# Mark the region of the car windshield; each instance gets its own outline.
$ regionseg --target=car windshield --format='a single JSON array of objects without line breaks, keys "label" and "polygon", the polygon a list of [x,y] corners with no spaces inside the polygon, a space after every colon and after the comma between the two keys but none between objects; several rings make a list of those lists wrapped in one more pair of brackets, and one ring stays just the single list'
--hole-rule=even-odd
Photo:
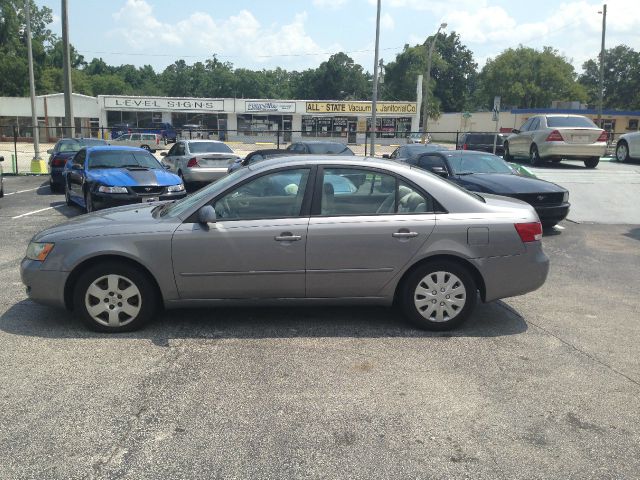
[{"label": "car windshield", "polygon": [[514,174],[513,169],[501,158],[497,156],[489,154],[474,154],[470,155],[460,154],[449,157],[449,163],[454,174],[458,174],[485,173]]},{"label": "car windshield", "polygon": [[233,153],[230,147],[223,143],[217,142],[193,142],[189,144],[189,151],[194,154],[203,153]]},{"label": "car windshield", "polygon": [[347,146],[337,143],[321,143],[315,144],[311,143],[307,145],[311,154],[332,154],[355,155]]},{"label": "car windshield", "polygon": [[593,128],[598,128],[593,121],[585,117],[563,117],[547,116],[547,126],[554,128],[560,127],[564,127]]},{"label": "car windshield", "polygon": [[177,217],[195,205],[199,203],[204,199],[212,195],[216,191],[221,191],[234,183],[239,178],[247,174],[247,169],[239,169],[215,182],[180,200],[172,203],[165,204],[160,211],[160,216],[165,217]]},{"label": "car windshield", "polygon": [[161,164],[149,153],[144,151],[118,150],[101,150],[101,151],[90,152],[88,165],[89,169],[114,168],[139,168],[158,169],[162,168]]},{"label": "car windshield", "polygon": [[58,147],[58,152],[78,152],[81,148],[86,147],[102,145],[108,144],[103,140],[97,139],[70,139],[61,141]]}]

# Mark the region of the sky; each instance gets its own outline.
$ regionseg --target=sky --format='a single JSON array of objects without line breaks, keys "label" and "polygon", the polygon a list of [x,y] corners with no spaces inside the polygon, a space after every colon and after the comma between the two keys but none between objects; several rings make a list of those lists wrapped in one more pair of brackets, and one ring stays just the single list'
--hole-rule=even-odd
[{"label": "sky", "polygon": [[[235,67],[258,69],[284,68],[290,71],[316,67],[334,53],[344,51],[368,71],[373,71],[375,36],[376,0],[184,0],[180,3],[173,0],[69,0],[70,41],[86,59],[100,57],[110,64],[152,65],[158,72],[181,57],[189,64],[217,55],[219,60],[231,62]],[[388,64],[406,44],[419,45],[443,23],[447,23],[446,32],[456,31],[481,66],[507,48],[522,45],[537,48],[552,46],[568,58],[579,72],[585,60],[597,57],[600,49],[602,22],[602,2],[591,0],[504,0],[382,0],[380,43],[380,57]],[[640,51],[640,0],[608,0],[606,47],[624,44]],[[49,6],[54,12],[53,32],[61,34],[60,0],[36,0],[37,4]]]}]

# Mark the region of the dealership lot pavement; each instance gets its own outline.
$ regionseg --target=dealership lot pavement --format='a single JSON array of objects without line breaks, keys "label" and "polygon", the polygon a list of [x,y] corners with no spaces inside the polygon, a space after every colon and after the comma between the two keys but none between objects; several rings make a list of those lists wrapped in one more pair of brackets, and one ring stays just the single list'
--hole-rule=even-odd
[{"label": "dealership lot pavement", "polygon": [[128,478],[132,479],[239,478],[637,478],[640,471],[640,309],[637,302],[640,279],[640,220],[637,216],[639,164],[602,163],[596,171],[561,165],[534,169],[536,174],[571,189],[572,218],[546,234],[543,245],[552,262],[549,279],[543,288],[528,295],[482,306],[463,329],[445,334],[428,333],[409,327],[395,310],[376,308],[297,308],[184,310],[165,312],[142,332],[113,336],[89,333],[66,313],[27,301],[17,269],[29,238],[40,229],[79,214],[79,209],[64,205],[63,195],[51,195],[43,177],[5,177],[5,198],[0,199],[0,365],[0,478]]}]

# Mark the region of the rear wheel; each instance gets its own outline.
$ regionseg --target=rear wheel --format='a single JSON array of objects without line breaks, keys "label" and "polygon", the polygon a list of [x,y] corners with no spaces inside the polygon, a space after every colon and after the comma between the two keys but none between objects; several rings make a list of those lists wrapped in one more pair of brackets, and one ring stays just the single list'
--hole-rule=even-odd
[{"label": "rear wheel", "polygon": [[542,160],[539,154],[538,148],[535,144],[531,146],[530,155],[530,164],[533,166],[539,166],[542,162]]},{"label": "rear wheel", "polygon": [[90,329],[103,332],[118,332],[131,331],[139,328],[152,317],[157,309],[158,301],[158,296],[154,287],[147,275],[135,267],[125,263],[115,262],[96,264],[81,274],[75,286],[74,295],[74,307],[80,318]]},{"label": "rear wheel", "polygon": [[508,162],[513,161],[514,157],[510,154],[509,147],[508,143],[506,141],[504,144],[504,148],[503,159]]},{"label": "rear wheel", "polygon": [[404,282],[401,293],[402,307],[407,318],[418,327],[430,330],[448,330],[456,327],[463,323],[474,309],[477,301],[477,287],[468,270],[452,262],[444,261],[438,261],[421,266],[411,273]]},{"label": "rear wheel", "polygon": [[627,143],[624,140],[619,142],[616,148],[616,160],[620,162],[626,162],[630,160],[629,152]]},{"label": "rear wheel", "polygon": [[598,165],[600,158],[598,157],[592,157],[585,160],[584,163],[587,168],[594,168]]}]

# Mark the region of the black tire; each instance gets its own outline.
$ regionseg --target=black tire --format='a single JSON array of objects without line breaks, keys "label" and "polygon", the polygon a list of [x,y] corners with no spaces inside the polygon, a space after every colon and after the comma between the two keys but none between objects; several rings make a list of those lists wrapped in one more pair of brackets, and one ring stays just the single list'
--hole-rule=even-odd
[{"label": "black tire", "polygon": [[85,192],[85,197],[84,195],[85,203],[85,209],[86,213],[90,213],[94,211],[94,207],[92,197],[90,192],[88,188]]},{"label": "black tire", "polygon": [[504,143],[504,148],[503,159],[508,162],[510,162],[514,160],[514,157],[510,154],[509,147],[507,142]]},{"label": "black tire", "polygon": [[629,150],[627,142],[623,140],[617,143],[615,155],[617,161],[622,162],[627,162],[631,159],[629,155]]},{"label": "black tire", "polygon": [[[127,263],[111,261],[94,265],[90,267],[80,275],[74,287],[73,296],[74,311],[85,325],[92,330],[101,332],[112,333],[132,331],[141,328],[146,322],[150,320],[158,309],[159,297],[152,281],[145,272]],[[128,305],[122,306],[123,297],[118,298],[119,292],[133,284],[139,292],[128,299]],[[94,282],[105,286],[104,298],[99,298],[88,293]],[[87,302],[91,305],[93,301],[95,306],[105,304],[105,312],[95,316],[102,321],[97,320],[89,313]],[[119,277],[115,291],[109,292],[108,280],[104,279],[100,282],[98,280],[109,275]],[[118,325],[109,325],[108,307],[112,309],[118,317]],[[123,311],[129,307],[139,310],[137,314],[133,317]]]},{"label": "black tire", "polygon": [[[422,265],[410,273],[408,277],[404,280],[400,294],[401,306],[407,318],[414,324],[420,328],[429,330],[440,331],[449,330],[457,327],[463,323],[474,309],[477,302],[477,287],[472,276],[467,269],[453,262],[445,261],[437,261]],[[464,288],[464,303],[456,310],[451,309],[455,314],[452,318],[446,319],[451,316],[442,314],[442,320],[438,321],[438,311],[429,311],[428,297],[416,291],[420,286],[423,290],[427,285],[425,281],[431,274],[438,278],[437,272],[441,272],[445,275],[441,277],[445,281],[452,275],[458,278],[450,287],[456,287],[459,281]],[[427,295],[434,295],[434,300],[442,305],[451,297],[449,289],[444,292],[435,290],[436,294],[427,291]],[[415,302],[425,301],[423,309],[419,309]],[[450,310],[445,308],[441,310]]]},{"label": "black tire", "polygon": [[180,169],[177,173],[177,174],[181,180],[185,188],[185,191],[190,191],[192,186],[192,185],[187,183],[184,178],[184,176],[181,170]]},{"label": "black tire", "polygon": [[598,164],[600,160],[600,158],[598,157],[592,157],[585,160],[584,161],[585,166],[590,169],[593,168],[595,168]]},{"label": "black tire", "polygon": [[539,166],[542,162],[542,160],[539,154],[538,148],[534,143],[531,147],[530,152],[530,162],[531,166]]},{"label": "black tire", "polygon": [[64,192],[65,196],[65,202],[67,206],[72,206],[73,204],[72,199],[71,201],[70,194],[68,184],[65,182]]}]

